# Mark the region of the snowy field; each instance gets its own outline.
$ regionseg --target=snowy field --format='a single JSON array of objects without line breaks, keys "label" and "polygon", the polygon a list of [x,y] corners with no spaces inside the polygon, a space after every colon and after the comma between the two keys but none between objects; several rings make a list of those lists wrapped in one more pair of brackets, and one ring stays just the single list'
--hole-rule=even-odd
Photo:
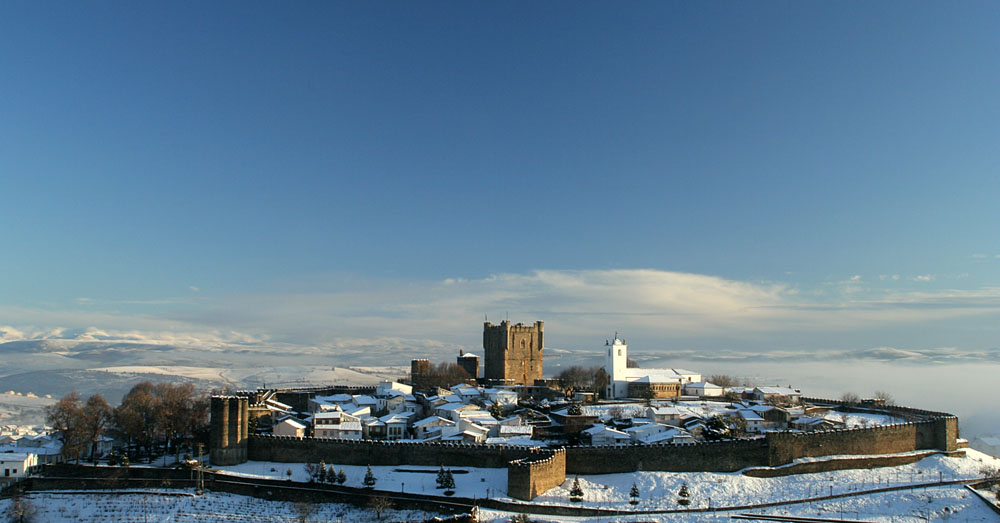
[{"label": "snowy field", "polygon": [[[691,508],[741,506],[849,493],[878,488],[926,484],[940,481],[980,478],[984,467],[1000,468],[1000,460],[970,449],[966,458],[952,458],[936,455],[908,465],[870,470],[847,470],[773,478],[756,478],[737,473],[682,473],[646,471],[630,473],[578,476],[584,493],[584,502],[569,502],[569,493],[575,478],[570,476],[563,485],[550,490],[535,499],[534,504],[578,506],[626,511],[641,510],[667,510],[679,508],[676,495],[686,483],[691,494]],[[945,506],[964,515],[956,521],[979,521],[971,516],[980,513],[987,521],[995,521],[995,516],[961,486],[929,488],[860,496],[840,500],[775,508],[766,513],[802,515],[819,512],[829,516],[833,507],[857,514],[863,519],[879,521],[894,515],[917,513],[919,509],[943,510]],[[441,494],[435,483],[435,468],[412,466],[372,466],[378,489],[397,492]],[[471,498],[487,497],[510,502],[518,502],[506,496],[506,469],[453,467],[468,473],[455,473],[456,496]],[[223,470],[234,474],[275,479],[286,478],[289,470],[294,481],[309,481],[303,464],[249,462]],[[366,466],[333,465],[345,471],[348,486],[361,487]],[[639,488],[639,505],[631,505],[629,495],[633,482]],[[669,520],[667,515],[659,514],[654,521]],[[408,472],[423,469],[426,473]],[[646,515],[639,521],[650,521]]]},{"label": "snowy field", "polygon": [[[919,488],[766,508],[706,513],[668,514],[642,514],[629,512],[676,509],[680,485],[688,484],[692,508],[746,505],[794,500],[826,495],[839,494],[887,486],[922,485],[942,480],[980,477],[982,467],[1000,467],[1000,460],[971,450],[966,458],[929,457],[910,465],[870,470],[851,470],[773,478],[752,478],[741,474],[648,472],[579,476],[585,499],[580,503],[569,502],[569,491],[575,478],[535,499],[536,504],[579,506],[620,510],[621,514],[596,517],[531,516],[534,522],[729,521],[732,515],[744,513],[834,518],[880,522],[953,521],[994,522],[998,517],[962,485]],[[182,496],[170,496],[165,492],[148,495],[99,493],[92,494],[32,493],[27,499],[38,510],[35,521],[276,521],[298,521],[302,514],[309,512],[308,521],[374,522],[375,514],[368,509],[332,503],[303,505],[217,493],[193,496],[187,491],[172,491]],[[436,470],[432,467],[403,466],[392,467],[372,466],[379,491],[438,494],[443,492],[435,488]],[[453,467],[457,497],[489,497],[511,502],[516,501],[506,497],[506,469]],[[309,479],[302,464],[251,462],[223,469],[234,475],[285,479],[289,469],[295,482]],[[418,511],[397,511],[385,515],[387,521],[422,521],[434,515]],[[344,470],[348,486],[360,486],[367,467],[333,465]],[[502,522],[508,520],[513,513],[483,509],[482,521]],[[640,491],[639,503],[634,506],[627,503],[633,481]],[[0,513],[5,513],[11,501],[0,501]]]},{"label": "snowy field", "polygon": [[[192,491],[167,491],[138,494],[103,492],[78,494],[55,492],[26,494],[26,500],[35,511],[31,521],[44,522],[74,521],[83,523],[94,522],[212,522],[219,521],[242,522],[294,522],[298,521],[364,523],[376,520],[376,513],[370,509],[335,503],[314,503],[308,504],[265,500],[223,493],[209,492],[196,497]],[[381,515],[388,521],[424,521],[436,515],[418,511],[390,509]],[[0,514],[6,515],[11,505],[11,500],[0,500]]]}]

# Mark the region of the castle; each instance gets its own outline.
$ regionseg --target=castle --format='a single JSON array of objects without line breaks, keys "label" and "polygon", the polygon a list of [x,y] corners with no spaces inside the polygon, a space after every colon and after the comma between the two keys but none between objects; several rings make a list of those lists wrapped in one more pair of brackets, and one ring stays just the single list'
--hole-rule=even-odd
[{"label": "castle", "polygon": [[537,320],[534,325],[528,326],[521,323],[512,326],[510,321],[506,320],[496,326],[488,321],[484,323],[483,342],[485,366],[484,378],[489,381],[506,384],[532,385],[536,379],[541,379],[543,370],[544,323]]}]

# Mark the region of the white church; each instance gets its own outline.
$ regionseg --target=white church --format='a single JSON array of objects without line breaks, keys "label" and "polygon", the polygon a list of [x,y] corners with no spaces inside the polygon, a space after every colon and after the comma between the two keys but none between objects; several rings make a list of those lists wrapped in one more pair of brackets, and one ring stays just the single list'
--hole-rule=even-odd
[{"label": "white church", "polygon": [[618,338],[617,333],[612,344],[606,341],[607,356],[605,370],[609,377],[607,392],[607,399],[620,399],[639,396],[638,390],[652,388],[655,392],[656,397],[679,397],[684,384],[701,382],[702,378],[700,374],[691,371],[680,369],[633,368],[627,366],[628,357],[627,346],[624,340]]}]

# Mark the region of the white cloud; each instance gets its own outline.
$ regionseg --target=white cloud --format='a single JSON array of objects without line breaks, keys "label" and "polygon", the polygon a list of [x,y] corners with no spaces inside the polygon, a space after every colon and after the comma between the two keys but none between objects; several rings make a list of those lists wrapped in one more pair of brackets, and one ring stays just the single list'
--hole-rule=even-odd
[{"label": "white cloud", "polygon": [[971,255],[971,257],[975,259],[984,259],[988,257],[986,254],[978,253],[976,253]]},{"label": "white cloud", "polygon": [[934,281],[935,277],[933,275],[927,274],[929,275],[919,275],[913,278],[915,280],[913,281],[923,282],[927,282]]},{"label": "white cloud", "polygon": [[190,284],[189,289],[194,292],[199,292],[200,290],[200,288],[196,286]]},{"label": "white cloud", "polygon": [[862,280],[862,276],[858,275],[853,275],[849,280],[852,282],[861,282]]},{"label": "white cloud", "polygon": [[865,329],[884,333],[906,325],[957,318],[976,318],[1000,312],[1000,288],[922,292],[861,287],[856,277],[841,283],[857,291],[826,294],[781,283],[753,283],[706,275],[645,269],[624,270],[544,270],[521,274],[499,274],[479,279],[452,278],[435,281],[352,281],[351,286],[305,293],[257,294],[173,302],[171,307],[154,313],[100,312],[93,307],[63,311],[0,307],[0,315],[14,327],[0,327],[0,341],[19,339],[56,339],[80,342],[115,342],[205,348],[211,350],[252,347],[271,348],[286,345],[327,352],[331,355],[383,351],[397,363],[417,354],[433,358],[450,355],[459,347],[478,349],[484,314],[495,323],[508,314],[513,322],[544,320],[552,347],[585,347],[603,340],[616,330],[650,345],[675,346],[679,343],[707,343],[736,348],[787,345],[789,338],[827,340]]}]

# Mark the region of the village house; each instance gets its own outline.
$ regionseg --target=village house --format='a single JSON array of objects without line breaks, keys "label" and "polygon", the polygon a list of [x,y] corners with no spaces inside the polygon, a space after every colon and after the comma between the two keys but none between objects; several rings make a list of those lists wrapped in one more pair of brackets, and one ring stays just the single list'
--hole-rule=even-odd
[{"label": "village house", "polygon": [[698,381],[700,382],[684,383],[682,389],[682,394],[686,396],[707,397],[720,397],[724,395],[724,391],[723,387],[704,381]]},{"label": "village house", "polygon": [[0,453],[0,471],[2,471],[2,476],[0,476],[0,486],[24,477],[36,470],[39,465],[38,456],[32,453]]},{"label": "village house", "polygon": [[597,446],[614,445],[618,445],[631,443],[632,439],[628,433],[609,427],[603,424],[598,423],[589,428],[582,431],[583,441],[588,444]]},{"label": "village house", "polygon": [[415,439],[424,440],[435,438],[440,438],[442,427],[448,427],[456,425],[454,421],[437,416],[430,416],[413,423],[413,430]]},{"label": "village house", "polygon": [[273,434],[279,436],[287,436],[301,438],[305,437],[305,432],[307,428],[306,424],[292,417],[287,417],[275,423],[272,429]]},{"label": "village house", "polygon": [[752,399],[773,404],[780,404],[793,405],[798,404],[801,394],[798,390],[787,387],[755,387],[752,392]]},{"label": "village house", "polygon": [[339,409],[328,411],[315,413],[312,418],[313,428],[313,436],[317,438],[340,439],[352,439],[357,440],[362,439],[363,431],[361,423],[359,418],[343,411]]},{"label": "village house", "polygon": [[646,417],[656,423],[660,423],[668,425],[679,426],[682,415],[681,411],[675,407],[663,406],[653,406],[646,409]]}]

